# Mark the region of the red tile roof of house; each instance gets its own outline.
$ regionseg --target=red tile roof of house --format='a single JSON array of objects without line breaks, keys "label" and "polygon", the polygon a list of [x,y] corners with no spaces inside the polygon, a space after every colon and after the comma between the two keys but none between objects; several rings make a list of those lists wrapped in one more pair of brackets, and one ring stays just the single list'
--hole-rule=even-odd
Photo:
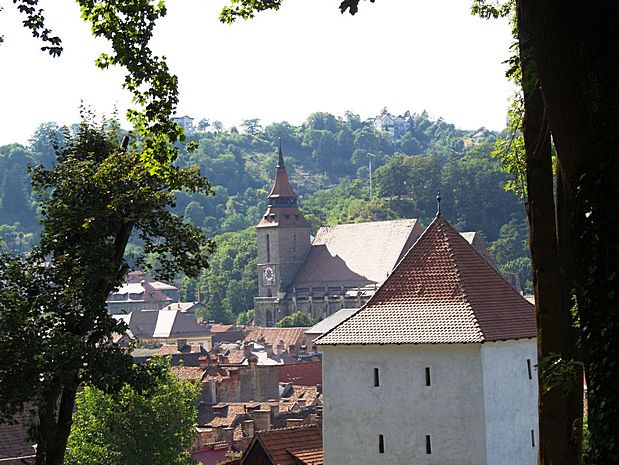
[{"label": "red tile roof of house", "polygon": [[189,381],[194,381],[201,380],[205,373],[205,371],[198,367],[174,366],[170,367],[170,371],[176,375],[180,380]]},{"label": "red tile roof of house", "polygon": [[309,426],[304,426],[256,432],[256,438],[248,450],[246,457],[250,457],[250,453],[252,448],[260,444],[264,450],[271,459],[273,464],[280,465],[298,465],[299,463],[310,465],[323,465],[323,449],[322,436],[320,431],[316,425]]},{"label": "red tile roof of house", "polygon": [[536,327],[534,307],[514,290],[510,284],[443,218],[439,215],[431,224],[396,267],[391,275],[368,302],[357,312],[314,342],[325,345],[353,344],[479,343],[483,342],[536,337]]},{"label": "red tile roof of house", "polygon": [[290,345],[296,345],[298,346],[306,344],[306,337],[305,332],[308,328],[304,327],[280,328],[250,326],[246,328],[245,342],[249,342],[252,341],[260,343],[264,338],[264,342],[271,344],[275,349],[280,341],[283,340],[285,350],[288,350]]}]

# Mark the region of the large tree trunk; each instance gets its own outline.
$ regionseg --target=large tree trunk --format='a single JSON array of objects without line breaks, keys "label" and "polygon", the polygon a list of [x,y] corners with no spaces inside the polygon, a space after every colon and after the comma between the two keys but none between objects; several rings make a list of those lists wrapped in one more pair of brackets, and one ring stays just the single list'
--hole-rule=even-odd
[{"label": "large tree trunk", "polygon": [[38,432],[36,458],[36,465],[63,465],[68,438],[72,422],[72,417],[77,390],[73,387],[61,386],[60,381],[57,388],[46,397],[45,402],[41,402],[38,407],[39,427]]},{"label": "large tree trunk", "polygon": [[580,1],[549,0],[539,1],[525,0],[523,4],[523,21],[528,26],[547,113],[554,139],[561,168],[562,186],[570,211],[569,223],[573,241],[574,275],[582,334],[583,351],[589,391],[589,422],[591,453],[591,463],[604,464],[619,463],[619,323],[619,228],[615,226],[619,202],[619,4],[609,0],[592,3]]},{"label": "large tree trunk", "polygon": [[[555,202],[553,183],[552,157],[550,131],[544,108],[544,103],[530,47],[529,29],[523,22],[519,3],[518,8],[520,56],[522,69],[522,85],[524,96],[524,114],[523,127],[525,146],[527,189],[527,210],[530,228],[530,242],[538,332],[538,360],[542,368],[554,353],[569,361],[574,358],[575,339],[570,310],[571,275],[559,258],[560,235],[566,232],[559,227],[559,220],[565,216],[561,204]],[[539,370],[539,447],[538,464],[575,465],[580,462],[580,434],[574,434],[574,427],[582,417],[582,403],[578,396],[579,388],[566,395],[559,384],[546,391],[547,381],[543,370]]]}]

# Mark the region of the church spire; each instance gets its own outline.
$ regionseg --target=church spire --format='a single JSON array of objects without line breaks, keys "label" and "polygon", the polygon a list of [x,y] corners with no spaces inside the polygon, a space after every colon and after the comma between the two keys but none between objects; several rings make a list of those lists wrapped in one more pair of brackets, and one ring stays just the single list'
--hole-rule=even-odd
[{"label": "church spire", "polygon": [[281,225],[308,227],[307,221],[299,209],[297,202],[297,195],[290,183],[284,160],[281,141],[280,138],[278,146],[278,159],[274,183],[268,197],[268,207],[266,212],[258,227],[269,227]]},{"label": "church spire", "polygon": [[278,160],[275,179],[272,189],[268,196],[270,206],[296,206],[297,200],[297,195],[290,184],[284,161],[281,142],[281,137],[279,140],[278,156]]},{"label": "church spire", "polygon": [[281,167],[285,169],[283,154],[282,149],[282,144],[281,137],[278,137],[278,156],[279,154],[277,168],[279,168]]}]

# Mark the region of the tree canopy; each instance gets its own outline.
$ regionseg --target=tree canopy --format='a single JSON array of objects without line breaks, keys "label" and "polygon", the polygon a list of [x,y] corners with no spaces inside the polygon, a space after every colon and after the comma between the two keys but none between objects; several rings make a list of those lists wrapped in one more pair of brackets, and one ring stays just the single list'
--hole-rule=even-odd
[{"label": "tree canopy", "polygon": [[149,389],[140,391],[126,383],[118,392],[108,393],[89,385],[78,393],[76,403],[77,408],[68,443],[67,465],[107,465],[113,463],[128,465],[185,465],[196,464],[187,451],[192,446],[196,431],[195,422],[198,412],[194,405],[200,393],[200,385],[181,381],[169,371],[167,363],[156,360],[150,363],[162,365]]},{"label": "tree canopy", "polygon": [[174,180],[152,169],[141,157],[141,149],[128,144],[128,137],[120,143],[117,125],[112,120],[97,125],[87,112],[74,137],[65,140],[65,147],[51,168],[39,166],[32,170],[33,184],[38,195],[43,227],[40,242],[27,256],[13,256],[3,252],[0,264],[0,418],[7,419],[30,404],[37,417],[33,431],[37,445],[37,464],[62,464],[70,427],[75,397],[79,386],[87,382],[105,391],[119,390],[127,381],[139,390],[148,386],[153,375],[142,367],[135,367],[130,356],[111,342],[115,333],[123,333],[126,326],[108,314],[105,301],[109,293],[120,284],[129,267],[123,256],[129,239],[134,235],[142,241],[145,251],[158,254],[158,275],[172,277],[181,269],[191,277],[207,266],[207,259],[214,246],[198,228],[169,211],[176,199],[172,187],[208,193],[209,185],[195,169],[175,168]]}]

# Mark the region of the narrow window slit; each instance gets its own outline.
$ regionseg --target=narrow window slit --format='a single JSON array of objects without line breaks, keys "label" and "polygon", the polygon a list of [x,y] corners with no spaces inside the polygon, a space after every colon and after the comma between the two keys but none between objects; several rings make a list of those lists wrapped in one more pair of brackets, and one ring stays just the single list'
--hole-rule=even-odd
[{"label": "narrow window slit", "polygon": [[431,448],[431,437],[430,435],[426,435],[426,454],[430,454],[432,453]]},{"label": "narrow window slit", "polygon": [[528,377],[531,381],[532,377],[532,370],[531,359],[527,359],[527,363]]},{"label": "narrow window slit", "polygon": [[425,372],[426,386],[431,386],[431,376],[430,367],[425,367]]},{"label": "narrow window slit", "polygon": [[374,386],[376,387],[380,386],[379,372],[379,368],[374,368]]},{"label": "narrow window slit", "polygon": [[379,453],[384,453],[384,438],[382,434],[379,434]]},{"label": "narrow window slit", "polygon": [[531,447],[534,448],[535,446],[535,433],[533,429],[531,431],[530,429],[531,437]]}]

